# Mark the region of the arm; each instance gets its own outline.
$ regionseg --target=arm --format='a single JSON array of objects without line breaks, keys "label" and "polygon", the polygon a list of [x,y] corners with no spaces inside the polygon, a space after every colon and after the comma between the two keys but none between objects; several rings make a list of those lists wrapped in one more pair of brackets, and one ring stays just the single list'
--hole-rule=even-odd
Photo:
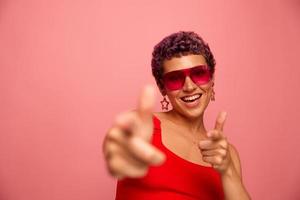
[{"label": "arm", "polygon": [[224,193],[226,200],[250,200],[251,198],[245,188],[243,184],[242,179],[241,166],[239,156],[237,151],[227,140],[223,132],[223,129],[226,117],[226,112],[221,112],[217,118],[215,128],[212,130],[207,132],[208,139],[200,141],[199,145],[204,161],[210,163],[221,175]]},{"label": "arm", "polygon": [[242,177],[242,173],[240,161],[238,153],[234,146],[230,145],[229,146],[229,153],[231,158],[231,162],[228,167],[226,171],[221,175],[225,198],[227,200],[250,200],[251,198],[249,194],[243,184]]}]

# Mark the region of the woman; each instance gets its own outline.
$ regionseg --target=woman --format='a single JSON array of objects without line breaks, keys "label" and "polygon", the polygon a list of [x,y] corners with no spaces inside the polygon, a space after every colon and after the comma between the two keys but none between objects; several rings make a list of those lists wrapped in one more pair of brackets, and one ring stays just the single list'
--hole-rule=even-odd
[{"label": "woman", "polygon": [[137,110],[121,114],[117,117],[113,126],[108,132],[104,142],[103,148],[109,172],[115,177],[119,179],[117,187],[116,200],[157,200],[161,199],[192,200],[200,199],[209,200],[223,199],[232,200],[242,200],[251,199],[242,182],[241,167],[237,150],[227,140],[223,131],[227,112],[220,112],[213,130],[207,130],[204,125],[203,120],[205,110],[211,100],[214,100],[214,82],[215,60],[208,45],[195,32],[185,32],[181,31],[165,38],[154,47],[152,62],[152,71],[160,91],[164,98],[161,102],[163,109],[167,109],[170,102],[173,108],[166,112],[152,113],[154,102],[154,88],[150,86],[145,87],[140,97]]}]

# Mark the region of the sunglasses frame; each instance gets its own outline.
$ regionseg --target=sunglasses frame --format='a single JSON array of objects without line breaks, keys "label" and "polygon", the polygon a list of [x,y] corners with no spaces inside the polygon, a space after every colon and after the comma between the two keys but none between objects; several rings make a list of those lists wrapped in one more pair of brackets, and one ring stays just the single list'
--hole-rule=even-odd
[{"label": "sunglasses frame", "polygon": [[[187,76],[190,77],[190,78],[193,82],[194,83],[199,86],[202,85],[207,84],[213,78],[213,74],[211,70],[208,65],[198,65],[190,68],[186,68],[184,69],[171,71],[164,74],[163,73],[162,80],[163,84],[166,89],[172,91],[182,89],[183,87]],[[165,77],[170,76],[167,74],[173,73],[175,72],[176,73],[183,73],[184,75],[184,79],[181,81],[180,86],[173,88],[167,87],[166,80],[167,78]],[[199,81],[195,80],[195,79],[192,74],[194,72],[192,71],[201,67],[203,70],[203,67],[206,71],[206,73],[209,73],[209,77],[207,81],[204,82],[206,83],[199,83]],[[207,77],[207,74],[206,75]]]}]

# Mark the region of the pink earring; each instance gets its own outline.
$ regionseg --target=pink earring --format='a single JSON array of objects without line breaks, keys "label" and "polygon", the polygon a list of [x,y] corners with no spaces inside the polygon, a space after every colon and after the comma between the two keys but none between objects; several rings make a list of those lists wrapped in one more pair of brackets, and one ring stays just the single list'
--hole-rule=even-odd
[{"label": "pink earring", "polygon": [[215,101],[215,92],[213,86],[214,88],[214,83],[212,83],[212,90],[211,101]]},{"label": "pink earring", "polygon": [[211,101],[215,101],[215,91],[213,89],[212,92]]},{"label": "pink earring", "polygon": [[162,110],[168,110],[169,100],[168,102],[165,96],[164,97],[162,101],[160,101],[162,108]]}]

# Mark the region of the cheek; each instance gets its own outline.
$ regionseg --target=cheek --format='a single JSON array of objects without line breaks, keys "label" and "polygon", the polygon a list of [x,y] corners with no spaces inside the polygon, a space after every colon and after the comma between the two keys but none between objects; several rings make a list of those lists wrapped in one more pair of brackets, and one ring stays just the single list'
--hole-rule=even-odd
[{"label": "cheek", "polygon": [[212,91],[212,88],[210,87],[204,89],[206,95],[211,95]]},{"label": "cheek", "polygon": [[179,97],[179,91],[168,91],[167,94],[168,98],[170,102],[173,106],[176,104],[177,104]]},{"label": "cheek", "polygon": [[213,86],[212,88],[211,83],[206,84],[201,86],[197,86],[204,92],[205,95],[211,95],[212,91]]},{"label": "cheek", "polygon": [[175,99],[178,95],[179,92],[177,91],[170,91],[166,93],[168,94],[167,95],[170,100],[170,101]]},{"label": "cheek", "polygon": [[211,98],[212,92],[212,87],[209,86],[209,85],[206,87],[200,87],[200,88],[203,92],[202,102],[206,104],[208,104]]}]

